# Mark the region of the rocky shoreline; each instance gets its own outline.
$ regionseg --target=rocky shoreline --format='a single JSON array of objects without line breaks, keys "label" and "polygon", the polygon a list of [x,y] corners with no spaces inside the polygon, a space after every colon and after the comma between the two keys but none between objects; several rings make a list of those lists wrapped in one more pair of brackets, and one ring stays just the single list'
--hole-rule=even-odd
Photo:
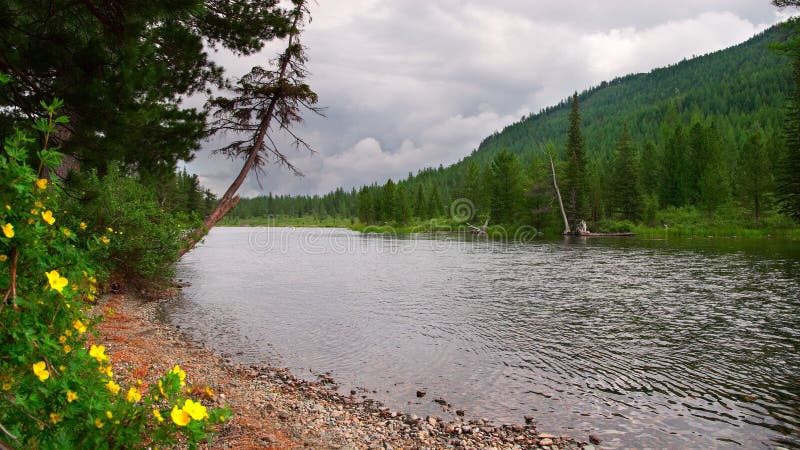
[{"label": "rocky shoreline", "polygon": [[486,419],[468,419],[458,410],[456,420],[445,420],[436,416],[419,417],[387,408],[372,399],[339,393],[334,380],[328,375],[320,375],[317,380],[302,380],[283,368],[236,365],[187,338],[183,333],[161,320],[160,305],[176,295],[174,289],[159,293],[158,300],[145,300],[137,296],[120,293],[103,298],[96,309],[106,317],[98,327],[99,337],[113,361],[115,373],[129,380],[141,379],[149,384],[177,362],[187,373],[187,377],[200,393],[208,385],[215,394],[206,398],[205,403],[229,406],[235,417],[223,426],[207,448],[220,449],[297,448],[344,449],[543,449],[547,450],[572,449],[595,450],[600,441],[596,436],[587,436],[587,441],[580,441],[569,436],[541,433],[532,417],[525,417],[525,424],[496,424]]}]

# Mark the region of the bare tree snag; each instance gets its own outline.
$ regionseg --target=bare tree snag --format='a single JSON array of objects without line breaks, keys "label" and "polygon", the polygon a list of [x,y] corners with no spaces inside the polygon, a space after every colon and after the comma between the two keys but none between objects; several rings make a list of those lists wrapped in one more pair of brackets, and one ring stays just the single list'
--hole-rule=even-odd
[{"label": "bare tree snag", "polygon": [[213,110],[214,121],[211,127],[211,133],[235,133],[247,136],[215,151],[234,159],[245,159],[241,170],[211,212],[204,220],[202,226],[188,235],[185,244],[178,253],[179,258],[194,247],[239,201],[238,191],[251,171],[258,174],[272,157],[279,164],[287,167],[297,175],[303,175],[278,148],[269,133],[277,125],[277,129],[286,132],[292,137],[296,148],[303,147],[311,151],[310,146],[290,130],[291,125],[302,121],[300,111],[302,107],[320,114],[319,108],[315,107],[317,96],[304,81],[306,77],[304,47],[298,42],[304,17],[308,13],[305,0],[294,0],[294,8],[288,13],[291,20],[287,46],[275,61],[277,67],[271,71],[257,66],[240,79],[233,91],[238,95],[234,98],[217,97],[208,101],[207,108]]},{"label": "bare tree snag", "polygon": [[548,155],[551,168],[553,179],[553,183],[554,187],[557,197],[564,224],[565,229],[563,234],[567,235],[571,233],[568,221],[559,188],[557,183],[557,179],[553,161],[552,156],[549,152]]}]

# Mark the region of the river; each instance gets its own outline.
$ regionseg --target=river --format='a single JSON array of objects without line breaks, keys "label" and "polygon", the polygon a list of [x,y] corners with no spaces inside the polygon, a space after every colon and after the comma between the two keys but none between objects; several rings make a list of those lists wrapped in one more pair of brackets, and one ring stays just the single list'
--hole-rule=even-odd
[{"label": "river", "polygon": [[[196,339],[240,362],[290,367],[300,376],[329,371],[346,393],[355,388],[393,408],[421,415],[434,414],[446,417],[451,413],[432,400],[442,398],[470,416],[519,423],[525,414],[535,416],[540,430],[585,439],[589,432],[601,436],[604,448],[800,448],[800,243],[775,240],[605,238],[503,242],[448,235],[399,237],[361,234],[341,229],[215,228],[201,245],[178,262],[176,278],[190,282],[180,299],[166,305],[166,317]],[[423,399],[415,396],[420,388],[428,393]]]}]

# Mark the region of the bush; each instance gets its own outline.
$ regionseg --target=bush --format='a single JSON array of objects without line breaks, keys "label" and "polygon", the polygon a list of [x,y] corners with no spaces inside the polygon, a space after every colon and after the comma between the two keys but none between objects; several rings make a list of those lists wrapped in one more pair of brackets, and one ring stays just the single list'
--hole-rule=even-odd
[{"label": "bush", "polygon": [[136,175],[125,176],[117,164],[112,163],[104,177],[100,178],[94,170],[87,175],[72,175],[66,193],[62,198],[65,209],[74,212],[76,217],[93,218],[87,223],[88,229],[102,235],[101,239],[109,239],[107,258],[96,262],[103,264],[105,268],[129,279],[151,279],[155,277],[166,277],[170,275],[169,268],[182,243],[181,239],[186,230],[199,226],[199,221],[182,213],[173,213],[160,206],[154,188],[144,183]]},{"label": "bush", "polygon": [[[169,444],[182,440],[192,447],[207,436],[212,424],[226,419],[228,411],[208,408],[184,395],[185,373],[177,366],[151,386],[117,384],[103,345],[89,345],[88,337],[96,334],[92,327],[99,318],[88,316],[101,271],[94,262],[118,251],[112,231],[99,235],[92,234],[87,217],[70,219],[67,213],[58,207],[59,189],[40,176],[45,168],[53,169],[60,163],[61,154],[47,147],[49,135],[64,119],[53,114],[61,102],[56,101],[47,106],[48,116],[36,122],[35,129],[43,135],[45,148],[35,153],[40,168],[36,171],[25,162],[35,155],[28,153],[34,139],[18,131],[4,142],[4,151],[0,154],[0,287],[3,298],[0,304],[0,432],[0,447],[52,449],[88,448],[128,448],[144,444]],[[124,225],[141,224],[147,214],[128,207]],[[125,193],[132,189],[125,184]]]}]

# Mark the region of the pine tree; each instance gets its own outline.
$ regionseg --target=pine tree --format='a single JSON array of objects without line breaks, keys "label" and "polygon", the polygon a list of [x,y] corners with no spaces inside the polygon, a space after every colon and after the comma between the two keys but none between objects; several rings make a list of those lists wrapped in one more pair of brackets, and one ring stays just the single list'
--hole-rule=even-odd
[{"label": "pine tree", "polygon": [[414,214],[417,218],[422,219],[427,218],[427,214],[428,210],[424,192],[423,183],[418,183],[416,187],[414,198],[413,206]]},{"label": "pine tree", "polygon": [[372,195],[368,187],[364,185],[360,190],[358,194],[358,219],[363,224],[369,224],[375,222],[375,213]]},{"label": "pine tree", "polygon": [[772,165],[769,157],[769,153],[766,147],[763,132],[759,130],[750,133],[746,142],[740,153],[738,168],[738,188],[752,206],[756,223],[759,223],[764,204],[765,194],[772,190],[773,182]]},{"label": "pine tree", "polygon": [[505,150],[501,150],[495,157],[491,164],[491,182],[489,186],[492,222],[504,224],[516,224],[520,218],[520,207],[523,203],[524,199],[522,184],[522,175],[519,161],[515,155]]},{"label": "pine tree", "polygon": [[[793,90],[789,99],[784,128],[784,150],[777,167],[777,189],[778,199],[782,211],[800,222],[800,20],[794,19],[788,23],[791,33],[791,38],[785,46],[784,50],[791,60],[792,72]],[[779,0],[775,2],[778,6],[793,6],[798,2]]]},{"label": "pine tree", "polygon": [[617,143],[613,171],[613,179],[611,180],[613,208],[624,220],[637,220],[640,216],[642,208],[642,196],[638,176],[639,170],[636,155],[627,125],[623,124],[622,132]]},{"label": "pine tree", "polygon": [[581,122],[577,92],[572,97],[572,107],[569,117],[569,124],[566,154],[566,171],[564,179],[565,207],[567,211],[567,216],[571,226],[576,226],[578,221],[586,218],[587,212],[587,195],[586,162],[584,143],[580,128]]},{"label": "pine tree", "polygon": [[396,186],[392,179],[389,179],[383,187],[381,203],[381,210],[379,216],[379,221],[389,221],[393,220],[395,207],[396,195]]},{"label": "pine tree", "polygon": [[[540,231],[553,224],[556,201],[549,162],[546,158],[540,155],[534,158],[530,167],[530,185],[527,192],[528,201],[527,203],[531,216],[531,224]],[[554,152],[551,143],[549,150]]]},{"label": "pine tree", "polygon": [[428,218],[437,218],[441,216],[443,212],[442,202],[437,183],[433,183],[429,198],[427,202],[428,212]]},{"label": "pine tree", "polygon": [[410,220],[412,213],[408,197],[407,190],[404,185],[400,185],[397,189],[396,192],[393,216],[394,221],[398,224],[403,225],[407,224]]}]

